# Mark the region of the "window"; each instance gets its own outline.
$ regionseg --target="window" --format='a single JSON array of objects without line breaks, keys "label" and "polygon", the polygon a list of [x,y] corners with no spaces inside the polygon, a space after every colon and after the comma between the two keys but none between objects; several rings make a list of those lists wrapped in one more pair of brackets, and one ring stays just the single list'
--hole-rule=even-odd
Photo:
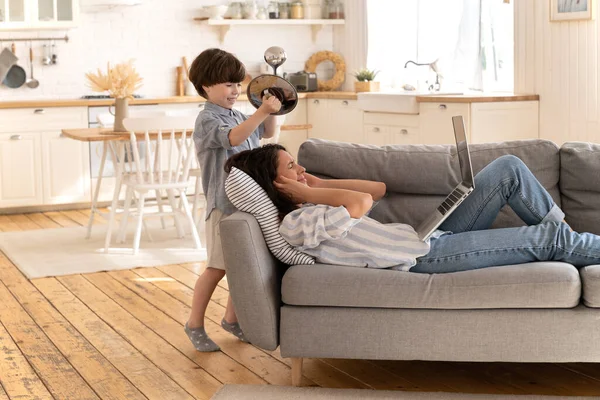
[{"label": "window", "polygon": [[[367,0],[368,46],[367,64],[369,68],[381,71],[378,77],[384,88],[400,90],[406,83],[425,91],[435,80],[436,74],[427,64],[435,62],[442,79],[441,90],[445,92],[471,90],[500,91],[513,91],[513,5],[502,0],[405,0],[397,2],[378,0]],[[423,66],[405,65],[408,59]]]}]

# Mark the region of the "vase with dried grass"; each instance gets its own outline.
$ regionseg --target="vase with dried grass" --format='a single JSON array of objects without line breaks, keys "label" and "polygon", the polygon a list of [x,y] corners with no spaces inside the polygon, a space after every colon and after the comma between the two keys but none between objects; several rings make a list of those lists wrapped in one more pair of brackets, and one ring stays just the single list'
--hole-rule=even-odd
[{"label": "vase with dried grass", "polygon": [[90,87],[93,91],[100,92],[108,91],[109,95],[115,99],[114,113],[111,106],[110,112],[114,114],[115,118],[113,131],[118,132],[125,132],[127,131],[123,125],[123,119],[128,116],[128,106],[129,100],[133,98],[133,95],[142,85],[143,80],[139,75],[133,65],[133,60],[128,60],[130,61],[118,64],[111,68],[109,62],[106,75],[99,68],[97,73],[87,73],[86,76]]}]

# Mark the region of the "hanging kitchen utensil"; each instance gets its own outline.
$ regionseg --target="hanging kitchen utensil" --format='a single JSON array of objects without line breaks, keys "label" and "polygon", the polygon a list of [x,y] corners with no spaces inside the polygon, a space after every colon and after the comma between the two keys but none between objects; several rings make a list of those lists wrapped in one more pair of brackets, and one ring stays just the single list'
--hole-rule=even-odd
[{"label": "hanging kitchen utensil", "polygon": [[298,95],[296,89],[290,82],[283,78],[276,75],[276,69],[286,61],[287,56],[283,48],[275,46],[266,50],[264,54],[265,61],[275,70],[273,75],[267,74],[256,77],[248,84],[247,91],[247,96],[250,103],[257,109],[263,104],[263,97],[275,96],[281,101],[282,105],[280,111],[271,115],[283,115],[292,111],[296,106],[298,102]]},{"label": "hanging kitchen utensil", "polygon": [[51,64],[55,65],[56,63],[57,65],[57,59],[56,48],[54,42],[52,42],[51,49]]},{"label": "hanging kitchen utensil", "polygon": [[[11,66],[2,82],[6,86],[10,88],[19,88],[25,83],[26,79],[26,75],[25,70],[20,66],[16,64]],[[12,47],[13,56],[16,51],[16,47],[13,42]]]},{"label": "hanging kitchen utensil", "polygon": [[33,52],[32,43],[30,42],[29,56],[30,64],[30,77],[31,78],[26,81],[26,85],[30,88],[34,89],[38,87],[39,86],[39,82],[38,80],[34,78],[33,69],[33,63],[34,59]]},{"label": "hanging kitchen utensil", "polygon": [[43,65],[50,65],[52,61],[50,55],[50,53],[49,46],[45,44],[43,46],[43,50],[44,56],[42,60]]},{"label": "hanging kitchen utensil", "polygon": [[8,48],[4,48],[0,53],[0,82],[2,82],[8,73],[9,69],[19,60]]}]

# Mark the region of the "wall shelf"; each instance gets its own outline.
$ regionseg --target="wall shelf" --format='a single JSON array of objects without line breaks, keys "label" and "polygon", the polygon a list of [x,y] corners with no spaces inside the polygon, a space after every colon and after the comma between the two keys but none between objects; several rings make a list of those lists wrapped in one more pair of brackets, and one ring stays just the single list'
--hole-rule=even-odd
[{"label": "wall shelf", "polygon": [[341,25],[345,24],[345,21],[340,19],[267,19],[263,20],[235,19],[216,19],[194,18],[195,21],[199,21],[200,23],[219,28],[219,39],[222,44],[226,35],[233,25],[247,26],[250,25],[300,25],[311,26],[313,42],[316,42],[317,35],[324,25]]}]

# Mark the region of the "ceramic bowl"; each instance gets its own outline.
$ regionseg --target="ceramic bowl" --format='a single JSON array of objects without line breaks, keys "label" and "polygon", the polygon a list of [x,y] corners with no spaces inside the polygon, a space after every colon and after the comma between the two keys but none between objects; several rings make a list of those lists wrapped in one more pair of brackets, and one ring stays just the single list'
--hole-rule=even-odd
[{"label": "ceramic bowl", "polygon": [[213,6],[209,6],[205,7],[206,10],[210,19],[223,19],[223,17],[227,11],[228,10],[228,6],[224,5],[215,5]]}]

